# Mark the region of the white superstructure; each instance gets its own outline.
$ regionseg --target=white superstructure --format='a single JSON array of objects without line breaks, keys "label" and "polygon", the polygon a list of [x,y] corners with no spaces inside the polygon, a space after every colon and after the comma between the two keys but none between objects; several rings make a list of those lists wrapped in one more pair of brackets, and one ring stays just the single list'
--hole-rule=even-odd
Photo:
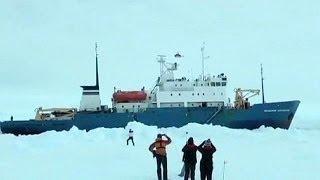
[{"label": "white superstructure", "polygon": [[223,73],[216,76],[204,75],[198,77],[198,78],[191,80],[184,77],[179,78],[175,78],[174,73],[178,67],[178,63],[169,63],[165,61],[165,56],[160,55],[158,61],[160,64],[160,76],[157,81],[155,88],[150,91],[143,91],[147,93],[147,98],[143,101],[137,101],[121,102],[121,103],[113,101],[113,107],[119,112],[123,112],[128,111],[133,112],[137,112],[147,108],[158,108],[181,107],[220,107],[224,106],[227,102],[226,93],[227,81],[227,77]]},{"label": "white superstructure", "polygon": [[[156,107],[201,107],[222,106],[227,102],[226,95],[227,77],[223,74],[216,76],[201,76],[194,80],[190,80],[184,77],[180,78],[174,78],[174,72],[177,68],[178,64],[173,62],[173,64],[165,62],[164,56],[159,56],[160,69],[160,76],[158,80],[157,86],[151,93],[151,103]],[[163,69],[166,68],[166,70]]]}]

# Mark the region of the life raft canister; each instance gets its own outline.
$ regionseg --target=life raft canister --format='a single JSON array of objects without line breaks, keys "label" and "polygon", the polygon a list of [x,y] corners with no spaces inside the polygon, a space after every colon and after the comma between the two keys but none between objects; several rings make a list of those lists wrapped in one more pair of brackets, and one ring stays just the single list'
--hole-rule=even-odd
[{"label": "life raft canister", "polygon": [[146,100],[147,95],[146,92],[142,91],[118,91],[120,92],[115,92],[113,95],[114,102],[115,101],[119,103],[124,102],[133,102],[142,101]]}]

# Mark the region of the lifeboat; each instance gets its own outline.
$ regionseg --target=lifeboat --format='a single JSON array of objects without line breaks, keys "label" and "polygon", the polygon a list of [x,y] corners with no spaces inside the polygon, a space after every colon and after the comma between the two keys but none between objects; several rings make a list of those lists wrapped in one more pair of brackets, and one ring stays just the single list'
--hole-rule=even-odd
[{"label": "lifeboat", "polygon": [[119,102],[117,103],[126,102],[133,102],[142,101],[146,100],[147,94],[143,91],[118,91],[113,94],[113,97],[114,101]]}]

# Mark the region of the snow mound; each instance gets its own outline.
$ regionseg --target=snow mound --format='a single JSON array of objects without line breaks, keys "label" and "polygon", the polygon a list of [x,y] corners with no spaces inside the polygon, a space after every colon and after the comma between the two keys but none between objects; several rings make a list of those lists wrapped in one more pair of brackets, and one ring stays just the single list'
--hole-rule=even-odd
[{"label": "snow mound", "polygon": [[[156,180],[156,163],[148,149],[149,146],[154,140],[157,133],[166,133],[172,138],[173,142],[168,148],[168,171],[170,180],[179,180],[184,179],[177,176],[182,166],[182,154],[181,150],[188,137],[192,136],[197,144],[210,137],[218,150],[214,155],[214,179],[218,180],[222,179],[224,161],[226,161],[225,180],[252,179],[266,180],[301,179],[316,179],[320,177],[317,172],[320,162],[318,139],[320,135],[320,130],[308,130],[295,128],[288,130],[267,128],[263,127],[256,130],[236,130],[218,126],[191,124],[181,128],[163,128],[159,129],[138,123],[131,123],[125,128],[119,128],[109,129],[101,128],[86,132],[73,128],[68,132],[50,132],[33,136],[25,136],[1,135],[0,140],[2,157],[0,162],[1,174],[2,179],[116,179],[127,180],[131,179],[148,180]],[[126,145],[127,135],[130,128],[134,130],[134,139],[137,146]],[[199,162],[197,166],[196,179],[199,179]],[[201,158],[200,152],[197,159]]]}]

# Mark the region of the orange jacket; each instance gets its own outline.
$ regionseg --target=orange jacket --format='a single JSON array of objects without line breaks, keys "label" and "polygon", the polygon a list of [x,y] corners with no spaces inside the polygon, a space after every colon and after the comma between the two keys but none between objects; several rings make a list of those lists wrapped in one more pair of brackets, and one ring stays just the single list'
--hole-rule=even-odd
[{"label": "orange jacket", "polygon": [[149,147],[149,151],[151,151],[151,152],[155,149],[156,154],[164,156],[166,156],[166,146],[171,143],[171,139],[167,137],[169,139],[167,140],[162,140],[161,138],[157,138],[154,143],[152,143]]}]

